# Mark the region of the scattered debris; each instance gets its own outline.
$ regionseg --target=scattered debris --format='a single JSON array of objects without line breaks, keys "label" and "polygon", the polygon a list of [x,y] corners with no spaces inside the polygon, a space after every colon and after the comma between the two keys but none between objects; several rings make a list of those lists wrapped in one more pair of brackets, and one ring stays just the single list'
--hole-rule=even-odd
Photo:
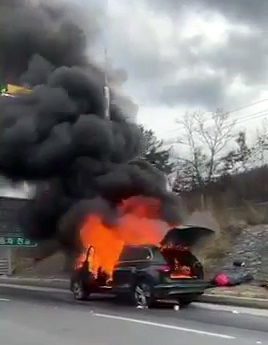
[{"label": "scattered debris", "polygon": [[146,306],[141,305],[137,305],[136,308],[139,309],[148,309],[148,307]]}]

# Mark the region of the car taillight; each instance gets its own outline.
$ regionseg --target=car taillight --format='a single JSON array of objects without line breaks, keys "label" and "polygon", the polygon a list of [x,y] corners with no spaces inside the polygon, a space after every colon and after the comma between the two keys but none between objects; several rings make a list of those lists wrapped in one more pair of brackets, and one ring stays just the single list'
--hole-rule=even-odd
[{"label": "car taillight", "polygon": [[169,273],[170,271],[170,267],[167,265],[160,265],[156,267],[156,270],[162,273]]}]

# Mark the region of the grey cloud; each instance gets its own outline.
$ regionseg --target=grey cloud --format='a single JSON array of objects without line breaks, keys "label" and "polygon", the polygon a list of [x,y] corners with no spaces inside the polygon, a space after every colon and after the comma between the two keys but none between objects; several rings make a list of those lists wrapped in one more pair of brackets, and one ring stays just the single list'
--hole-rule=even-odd
[{"label": "grey cloud", "polygon": [[212,110],[223,105],[222,102],[224,102],[225,89],[226,85],[223,77],[215,76],[206,76],[204,75],[196,78],[192,77],[184,80],[180,80],[179,82],[165,86],[160,93],[157,98],[160,103],[166,103],[171,106],[177,105],[179,104],[197,106]]},{"label": "grey cloud", "polygon": [[[267,67],[268,40],[266,27],[268,27],[268,0],[192,0],[191,2],[183,0],[166,0],[165,2],[158,0],[153,2],[145,0],[149,8],[168,14],[172,17],[177,15],[182,10],[194,11],[199,10],[200,13],[207,11],[221,14],[233,24],[243,24],[249,27],[251,33],[232,32],[229,37],[227,43],[223,46],[219,48],[212,46],[210,52],[203,52],[200,49],[196,63],[200,64],[202,63],[214,68],[218,68],[225,71],[231,77],[242,77],[246,82],[255,84],[262,83],[267,79]],[[189,56],[190,60],[194,56]]]},{"label": "grey cloud", "polygon": [[202,0],[200,1],[205,7],[205,8],[210,10],[215,11],[232,20],[237,21],[252,26],[263,27],[263,25],[267,26],[268,24],[267,20],[268,12],[268,2],[265,0],[223,0],[225,1],[217,0]]},{"label": "grey cloud", "polygon": [[[171,58],[162,53],[162,47],[155,39],[155,33],[137,19],[137,26],[140,26],[140,36],[133,40],[129,35],[131,28],[127,18],[107,18],[107,6],[96,0],[83,0],[81,7],[87,6],[84,19],[73,14],[90,33],[90,41],[97,42],[101,51],[107,36],[109,53],[112,60],[111,80],[119,86],[123,84],[130,95],[144,103],[152,105],[157,104],[175,105],[180,104],[211,107],[226,105],[229,86],[238,77],[249,85],[259,87],[266,83],[268,67],[268,38],[265,31],[268,26],[268,0],[152,0],[139,0],[148,7],[148,17],[153,9],[158,14],[168,15],[173,19],[174,23],[183,22],[186,14],[190,12],[201,13],[220,13],[234,24],[246,24],[253,30],[247,35],[235,30],[229,34],[227,42],[221,45],[204,45],[204,38],[200,35],[183,40],[173,39],[173,47],[176,52]],[[173,78],[175,74],[179,75],[184,70],[189,70],[189,77],[176,82]],[[206,70],[214,69],[218,77],[204,78]],[[94,7],[95,22],[87,21],[87,13]],[[193,77],[192,70],[199,70],[200,74],[197,78]],[[233,106],[231,99],[228,106]],[[78,4],[82,0],[76,0]],[[137,106],[132,104],[133,109]],[[115,71],[114,68],[121,68]],[[99,31],[100,27],[104,28]]]},{"label": "grey cloud", "polygon": [[153,32],[151,33],[152,37],[148,37],[145,43],[141,40],[134,43],[128,35],[128,31],[126,31],[124,36],[119,40],[117,31],[115,30],[112,37],[112,44],[109,50],[111,56],[114,56],[117,65],[127,69],[129,75],[133,76],[141,82],[145,82],[148,80],[166,78],[168,74],[173,74],[174,70],[177,66],[177,60],[166,58],[161,57],[161,47],[157,44],[153,38],[154,34]]},{"label": "grey cloud", "polygon": [[[234,26],[225,43],[208,46],[201,35],[179,41],[174,38],[174,46],[177,52],[174,56],[168,58],[161,53],[161,48],[155,43],[153,33],[143,32],[147,39],[136,40],[136,44],[127,38],[128,30],[121,33],[121,39],[116,42],[113,48],[113,53],[120,65],[127,69],[130,77],[128,84],[132,86],[133,92],[139,99],[143,99],[152,104],[164,104],[173,105],[180,104],[213,107],[220,107],[226,104],[232,108],[233,97],[228,91],[233,82],[238,78],[244,81],[247,85],[259,88],[266,84],[268,67],[268,40],[266,33],[268,10],[268,0],[194,0],[190,1],[182,0],[156,0],[152,1],[142,0],[149,10],[154,10],[159,14],[169,15],[177,23],[187,13],[192,12],[204,14],[217,13],[221,14],[229,20]],[[189,77],[182,80],[174,81],[174,76],[185,70],[189,70]],[[249,27],[249,34],[235,29],[235,24],[244,24]],[[213,69],[218,77],[204,78],[206,71]],[[192,70],[199,70],[201,75],[195,78],[196,73],[192,73]],[[115,35],[113,41],[117,41]]]},{"label": "grey cloud", "polygon": [[236,33],[232,33],[230,36],[228,41],[223,49],[214,49],[208,54],[204,54],[203,60],[206,60],[208,65],[217,70],[224,70],[226,74],[230,77],[230,81],[237,76],[243,79],[246,84],[255,85],[266,83],[267,78],[268,64],[267,53],[268,55],[268,39],[265,34],[259,33],[254,33],[247,35]]},{"label": "grey cloud", "polygon": [[[232,102],[235,100],[229,96],[229,103],[227,99],[227,95],[229,88],[238,77],[246,84],[250,86],[260,87],[266,84],[268,75],[268,61],[267,57],[268,49],[268,40],[264,34],[260,33],[243,34],[236,32],[232,32],[225,44],[220,46],[215,46],[211,45],[210,49],[202,49],[201,46],[197,49],[198,53],[193,53],[193,47],[198,48],[198,41],[189,41],[180,43],[179,50],[184,49],[183,57],[179,54],[181,62],[177,67],[177,72],[182,67],[201,71],[199,76],[193,77],[190,70],[188,79],[178,80],[177,82],[165,80],[166,83],[162,91],[155,94],[156,96],[154,102],[162,102],[173,106],[180,104],[198,106],[207,108],[216,107],[233,107]],[[216,72],[216,76],[207,77],[205,71],[211,69]]]},{"label": "grey cloud", "polygon": [[206,11],[217,12],[230,19],[233,20],[250,25],[254,25],[259,26],[268,25],[267,19],[268,13],[268,2],[265,0],[193,0],[189,1],[185,0],[153,0],[155,1],[148,0],[144,0],[148,7],[149,8],[158,12],[162,12],[168,14],[175,19],[182,11],[193,10],[201,12]]}]

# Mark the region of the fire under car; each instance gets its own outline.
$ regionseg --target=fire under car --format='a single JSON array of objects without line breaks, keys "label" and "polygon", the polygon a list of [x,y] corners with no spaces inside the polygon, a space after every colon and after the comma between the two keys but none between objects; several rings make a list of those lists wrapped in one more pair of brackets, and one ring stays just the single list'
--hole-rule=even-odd
[{"label": "fire under car", "polygon": [[192,254],[191,249],[200,241],[210,236],[213,232],[212,230],[190,226],[172,228],[163,239],[159,246],[150,245],[134,246],[124,246],[118,261],[113,271],[112,279],[108,279],[108,276],[100,270],[97,277],[90,272],[90,262],[89,257],[90,253],[94,248],[87,248],[86,258],[80,267],[74,270],[72,274],[70,287],[75,299],[80,300],[87,300],[91,294],[97,293],[112,294],[123,300],[133,305],[139,306],[150,307],[160,302],[174,302],[182,307],[186,307],[204,293],[206,289],[210,288],[215,285],[215,280],[205,280],[203,268],[199,260]]}]

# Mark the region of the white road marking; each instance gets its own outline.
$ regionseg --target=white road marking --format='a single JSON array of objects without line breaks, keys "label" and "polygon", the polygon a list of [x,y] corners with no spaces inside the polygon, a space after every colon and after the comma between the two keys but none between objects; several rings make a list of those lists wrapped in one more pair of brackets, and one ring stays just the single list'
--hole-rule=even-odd
[{"label": "white road marking", "polygon": [[2,298],[0,298],[0,301],[6,302],[10,302],[10,299]]},{"label": "white road marking", "polygon": [[225,305],[221,305],[205,303],[193,303],[192,306],[197,308],[210,310],[224,312],[230,312],[234,314],[244,314],[254,316],[268,317],[268,310],[264,309],[249,308],[241,307],[237,307]]},{"label": "white road marking", "polygon": [[200,330],[182,327],[177,326],[173,325],[165,324],[154,322],[143,320],[125,317],[107,314],[98,313],[94,313],[94,316],[112,319],[130,322],[157,327],[181,331],[198,334],[200,335],[204,335],[221,338],[228,339],[237,339],[234,337],[229,335],[217,333],[214,333]]}]

